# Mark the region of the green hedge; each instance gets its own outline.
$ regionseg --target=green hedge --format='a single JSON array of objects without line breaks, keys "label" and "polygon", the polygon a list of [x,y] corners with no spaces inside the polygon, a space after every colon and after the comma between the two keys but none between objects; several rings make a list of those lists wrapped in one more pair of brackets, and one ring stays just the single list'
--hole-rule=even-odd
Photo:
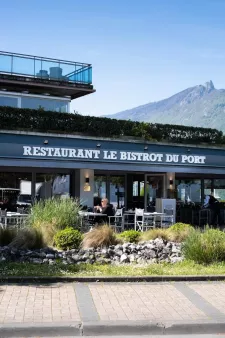
[{"label": "green hedge", "polygon": [[60,113],[49,111],[16,108],[10,107],[0,107],[0,130],[23,130],[58,133],[76,133],[99,137],[119,137],[123,136],[143,138],[147,140],[167,141],[177,143],[185,143],[196,144],[200,143],[219,144],[225,144],[225,141],[222,132],[215,129],[183,126],[156,124],[126,120],[118,120],[101,117],[85,116],[77,114]]}]

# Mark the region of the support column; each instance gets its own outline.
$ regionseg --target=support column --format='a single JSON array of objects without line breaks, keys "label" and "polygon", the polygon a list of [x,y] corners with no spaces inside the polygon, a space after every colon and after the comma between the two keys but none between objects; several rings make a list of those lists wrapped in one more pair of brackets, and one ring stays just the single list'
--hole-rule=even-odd
[{"label": "support column", "polygon": [[32,175],[31,190],[31,198],[32,204],[35,203],[36,199],[36,172],[33,172],[32,170]]},{"label": "support column", "polygon": [[166,178],[167,196],[167,198],[175,198],[175,173],[167,173]]},{"label": "support column", "polygon": [[93,207],[94,203],[94,170],[90,169],[80,169],[79,173],[80,199],[81,204],[88,207]]}]

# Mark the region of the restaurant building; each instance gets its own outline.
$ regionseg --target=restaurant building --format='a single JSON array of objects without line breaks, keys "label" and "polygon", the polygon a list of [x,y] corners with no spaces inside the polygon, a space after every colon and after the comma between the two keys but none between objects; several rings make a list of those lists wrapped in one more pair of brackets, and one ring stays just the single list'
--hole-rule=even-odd
[{"label": "restaurant building", "polygon": [[[213,191],[215,195],[221,202],[225,200],[225,148],[216,146],[176,144],[124,138],[108,138],[47,132],[43,133],[25,130],[17,131],[5,128],[0,130],[0,195],[1,202],[13,194],[18,205],[28,204],[37,199],[72,196],[80,198],[82,204],[90,208],[99,203],[102,198],[107,197],[115,207],[129,209],[137,207],[147,210],[154,207],[156,198],[174,198],[180,203],[186,204],[201,205],[204,199],[204,195]],[[70,111],[70,100],[95,92],[92,82],[92,65],[38,57],[0,52],[0,106],[48,110],[66,113]]]}]

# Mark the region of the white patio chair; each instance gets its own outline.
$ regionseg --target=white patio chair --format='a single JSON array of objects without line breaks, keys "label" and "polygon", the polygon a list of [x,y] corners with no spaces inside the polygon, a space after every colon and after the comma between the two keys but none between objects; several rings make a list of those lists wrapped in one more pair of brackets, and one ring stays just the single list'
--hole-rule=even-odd
[{"label": "white patio chair", "polygon": [[109,222],[109,226],[113,227],[116,231],[117,232],[122,232],[124,230],[123,215],[123,209],[117,209],[115,215],[113,216],[108,216]]},{"label": "white patio chair", "polygon": [[147,216],[145,217],[144,213],[144,209],[137,209],[136,207],[135,212],[135,230],[143,232],[155,227],[154,220],[154,216]]}]

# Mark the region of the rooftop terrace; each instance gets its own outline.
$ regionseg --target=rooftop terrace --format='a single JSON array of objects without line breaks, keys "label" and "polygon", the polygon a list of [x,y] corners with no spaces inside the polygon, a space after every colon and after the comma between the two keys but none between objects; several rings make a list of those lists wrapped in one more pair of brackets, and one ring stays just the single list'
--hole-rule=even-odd
[{"label": "rooftop terrace", "polygon": [[52,95],[59,96],[71,96],[72,99],[94,92],[92,82],[92,65],[90,64],[54,59],[42,57],[19,54],[0,51],[0,90],[19,91],[28,91],[34,93],[46,92]]}]

